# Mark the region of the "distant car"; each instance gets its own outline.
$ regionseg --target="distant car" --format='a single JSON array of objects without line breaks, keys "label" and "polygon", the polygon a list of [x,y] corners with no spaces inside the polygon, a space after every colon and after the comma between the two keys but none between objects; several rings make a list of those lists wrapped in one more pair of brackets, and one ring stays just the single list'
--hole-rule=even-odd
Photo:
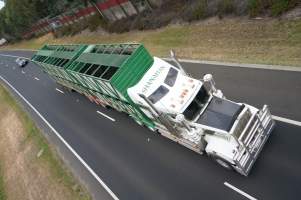
[{"label": "distant car", "polygon": [[27,60],[23,58],[19,58],[21,57],[17,58],[15,62],[17,63],[19,67],[23,68],[24,67],[28,64],[28,60]]}]

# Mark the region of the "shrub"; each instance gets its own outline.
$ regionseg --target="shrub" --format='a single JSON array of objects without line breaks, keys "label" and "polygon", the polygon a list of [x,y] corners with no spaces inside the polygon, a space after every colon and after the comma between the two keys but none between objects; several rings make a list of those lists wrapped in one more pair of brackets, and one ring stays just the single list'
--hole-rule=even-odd
[{"label": "shrub", "polygon": [[265,5],[265,0],[249,0],[249,12],[251,17],[257,16],[257,15],[261,14],[264,9]]},{"label": "shrub", "polygon": [[233,0],[223,0],[219,2],[218,7],[218,15],[221,16],[224,14],[232,14],[235,10],[235,8]]},{"label": "shrub", "polygon": [[99,26],[104,27],[106,26],[106,23],[100,15],[96,14],[88,18],[87,23],[88,27],[91,32],[96,31]]},{"label": "shrub", "polygon": [[87,28],[87,24],[86,20],[81,20],[81,21],[71,24],[72,25],[63,26],[59,28],[54,31],[54,36],[58,38],[59,37],[71,35],[74,35],[80,32],[86,28]]},{"label": "shrub", "polygon": [[205,0],[200,0],[199,4],[198,5],[195,10],[194,9],[193,15],[196,20],[204,18],[206,15],[207,1]]},{"label": "shrub", "polygon": [[72,30],[72,26],[71,28],[72,25],[69,25],[61,27],[55,31],[54,32],[54,36],[57,38],[64,36],[70,35]]},{"label": "shrub", "polygon": [[208,5],[207,0],[198,0],[200,1],[195,4],[191,5],[193,7],[189,9],[188,10],[187,8],[188,12],[183,13],[183,17],[182,18],[186,21],[192,22],[190,21],[192,21],[201,19],[206,17],[207,13],[207,7]]},{"label": "shrub", "polygon": [[271,11],[273,16],[277,16],[290,9],[291,8],[295,7],[297,5],[298,1],[296,0],[274,0],[272,5],[271,7]]}]

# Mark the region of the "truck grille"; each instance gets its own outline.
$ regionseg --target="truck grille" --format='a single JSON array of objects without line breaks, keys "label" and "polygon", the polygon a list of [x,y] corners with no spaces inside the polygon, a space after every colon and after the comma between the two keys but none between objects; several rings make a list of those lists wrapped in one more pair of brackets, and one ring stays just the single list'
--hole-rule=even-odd
[{"label": "truck grille", "polygon": [[[249,112],[249,108],[240,119],[235,130],[234,129],[233,135],[234,137],[239,138],[247,124],[250,119],[252,115],[250,111]],[[254,123],[254,119],[253,122],[251,123]]]}]

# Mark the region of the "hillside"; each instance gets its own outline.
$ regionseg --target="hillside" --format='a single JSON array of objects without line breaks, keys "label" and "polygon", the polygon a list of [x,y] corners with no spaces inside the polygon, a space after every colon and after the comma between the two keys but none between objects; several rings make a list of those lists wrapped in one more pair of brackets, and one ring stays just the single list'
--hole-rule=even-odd
[{"label": "hillside", "polygon": [[30,40],[25,40],[10,45],[4,48],[38,49],[45,43],[105,43],[128,42],[139,42],[144,43],[151,52],[156,56],[167,57],[170,49],[174,49],[181,58],[247,63],[301,66],[301,5],[298,0],[184,0],[162,1],[160,0],[150,0],[153,9],[144,11],[135,15],[112,22],[106,21],[98,15],[94,15],[83,19],[66,26],[62,26],[48,34],[41,35]]},{"label": "hillside", "polygon": [[111,34],[106,32],[102,29],[92,32],[86,30],[74,36],[66,36],[59,38],[55,38],[51,33],[39,38],[21,42],[7,47],[17,49],[35,49],[39,48],[46,43],[106,43],[129,42],[143,42],[153,55],[158,56],[165,57],[169,56],[169,50],[174,49],[181,58],[221,61],[245,63],[252,63],[282,65],[301,66],[301,19],[295,20],[261,19],[235,18],[227,18],[221,19],[214,17],[205,20],[187,24],[174,24],[160,29],[144,31],[132,31],[120,34]]}]

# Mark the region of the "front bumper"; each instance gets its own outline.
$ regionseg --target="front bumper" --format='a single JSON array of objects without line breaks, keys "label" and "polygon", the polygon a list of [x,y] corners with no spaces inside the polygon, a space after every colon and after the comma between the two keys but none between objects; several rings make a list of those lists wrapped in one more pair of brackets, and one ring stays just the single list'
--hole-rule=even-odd
[{"label": "front bumper", "polygon": [[243,132],[238,139],[240,146],[240,150],[235,154],[234,161],[236,170],[243,175],[247,176],[259,155],[263,147],[270,135],[275,125],[275,121],[273,120],[269,110],[266,104],[261,111],[252,116],[252,117],[245,128]]}]

